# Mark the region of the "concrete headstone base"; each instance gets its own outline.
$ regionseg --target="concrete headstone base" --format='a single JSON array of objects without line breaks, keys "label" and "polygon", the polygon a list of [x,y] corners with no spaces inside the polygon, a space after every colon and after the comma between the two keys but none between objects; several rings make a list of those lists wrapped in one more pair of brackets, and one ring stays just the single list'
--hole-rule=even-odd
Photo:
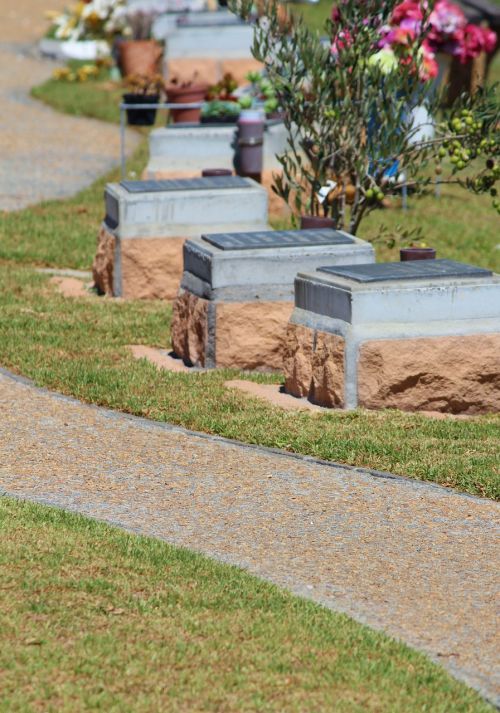
[{"label": "concrete headstone base", "polygon": [[287,325],[293,309],[293,304],[289,301],[220,302],[206,300],[182,289],[174,303],[171,333],[173,350],[188,365],[214,368],[237,368],[249,370],[278,371],[282,369],[282,352],[285,340]]},{"label": "concrete headstone base", "polygon": [[[357,386],[357,405],[369,409],[392,408],[407,411],[430,411],[447,413],[474,414],[496,412],[500,410],[500,334],[479,334],[467,336],[452,336],[369,340],[359,345],[356,356]],[[344,376],[345,364],[344,339],[340,336],[302,325],[290,323],[287,330],[284,352],[285,391],[298,397],[306,397],[313,403],[330,407],[342,407],[344,403]]]}]

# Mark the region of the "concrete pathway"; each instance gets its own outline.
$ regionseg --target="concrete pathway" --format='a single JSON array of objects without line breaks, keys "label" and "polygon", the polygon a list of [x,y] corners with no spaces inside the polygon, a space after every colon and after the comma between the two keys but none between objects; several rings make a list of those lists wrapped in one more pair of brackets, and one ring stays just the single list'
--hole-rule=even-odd
[{"label": "concrete pathway", "polygon": [[237,564],[262,577],[384,631],[425,652],[459,678],[477,688],[491,700],[500,703],[496,601],[499,581],[499,505],[420,482],[332,465],[247,446],[85,405],[37,388],[0,371],[0,491],[10,495],[55,505],[197,550],[222,561]]},{"label": "concrete pathway", "polygon": [[[56,64],[37,56],[35,44],[48,24],[43,19],[43,10],[48,8],[46,0],[0,0],[2,19],[0,26],[0,96],[1,108],[0,131],[0,210],[16,210],[46,199],[70,196],[119,163],[119,130],[117,126],[93,120],[62,115],[30,97],[30,89],[50,76]],[[127,137],[127,147],[131,150],[138,144],[139,135],[130,131]],[[62,6],[61,0],[56,0],[55,5]],[[50,9],[54,9],[54,3],[49,3]]]}]

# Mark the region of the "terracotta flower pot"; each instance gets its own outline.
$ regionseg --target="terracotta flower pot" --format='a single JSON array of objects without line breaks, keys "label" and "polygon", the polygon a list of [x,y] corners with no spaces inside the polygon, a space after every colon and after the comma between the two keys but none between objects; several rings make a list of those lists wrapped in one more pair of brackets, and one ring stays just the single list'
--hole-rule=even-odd
[{"label": "terracotta flower pot", "polygon": [[[183,87],[184,86],[169,85],[167,88],[167,101],[170,103],[186,104],[203,102],[205,98],[208,88],[208,84],[193,84]],[[171,110],[172,119],[174,123],[200,123],[201,108],[194,108],[192,109],[177,109]]]},{"label": "terracotta flower pot", "polygon": [[162,47],[154,40],[121,40],[117,45],[119,57],[119,66],[122,76],[136,75],[149,76],[153,76],[158,73],[160,62],[163,52]]},{"label": "terracotta flower pot", "polygon": [[426,247],[411,247],[400,249],[400,261],[408,261],[430,259],[436,259],[436,250],[432,248]]},{"label": "terracotta flower pot", "polygon": [[316,216],[301,216],[301,229],[313,229],[328,228],[335,229],[335,223],[333,219],[328,217]]}]

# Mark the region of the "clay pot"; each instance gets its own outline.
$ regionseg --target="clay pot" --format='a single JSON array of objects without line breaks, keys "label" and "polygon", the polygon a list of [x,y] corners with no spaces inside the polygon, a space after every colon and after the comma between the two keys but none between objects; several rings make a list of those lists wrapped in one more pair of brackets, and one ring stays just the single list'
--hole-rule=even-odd
[{"label": "clay pot", "polygon": [[202,169],[202,177],[226,176],[232,176],[232,170],[223,168],[211,168],[207,169]]},{"label": "clay pot", "polygon": [[163,54],[163,48],[154,40],[122,40],[117,45],[119,57],[119,66],[122,76],[136,75],[151,76],[158,74],[160,65],[160,61]]},{"label": "clay pot", "polygon": [[432,248],[426,247],[411,247],[400,249],[400,261],[411,261],[416,260],[435,259],[436,257],[436,250]]},{"label": "clay pot", "polygon": [[[168,85],[167,90],[167,103],[173,103],[185,104],[192,103],[201,103],[205,98],[208,88],[208,84],[193,84],[186,86]],[[171,115],[174,123],[200,123],[201,107],[200,108],[171,110]]]},{"label": "clay pot", "polygon": [[301,229],[318,229],[325,228],[336,229],[334,220],[332,218],[319,216],[301,216]]}]

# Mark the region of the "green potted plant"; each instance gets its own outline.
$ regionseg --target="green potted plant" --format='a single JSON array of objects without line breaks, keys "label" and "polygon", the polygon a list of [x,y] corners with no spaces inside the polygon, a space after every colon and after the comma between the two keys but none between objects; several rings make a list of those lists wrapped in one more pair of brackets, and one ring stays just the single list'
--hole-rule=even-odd
[{"label": "green potted plant", "polygon": [[241,111],[241,108],[238,102],[217,100],[213,100],[205,103],[201,110],[201,124],[233,124],[237,121]]},{"label": "green potted plant", "polygon": [[[127,76],[124,82],[124,86],[129,90],[123,94],[123,101],[127,104],[158,104],[161,93],[164,87],[163,78],[159,75],[150,76],[138,75]],[[133,109],[129,108],[127,110],[127,117],[129,125],[144,126],[151,126],[155,124],[157,108],[141,109]]]}]

